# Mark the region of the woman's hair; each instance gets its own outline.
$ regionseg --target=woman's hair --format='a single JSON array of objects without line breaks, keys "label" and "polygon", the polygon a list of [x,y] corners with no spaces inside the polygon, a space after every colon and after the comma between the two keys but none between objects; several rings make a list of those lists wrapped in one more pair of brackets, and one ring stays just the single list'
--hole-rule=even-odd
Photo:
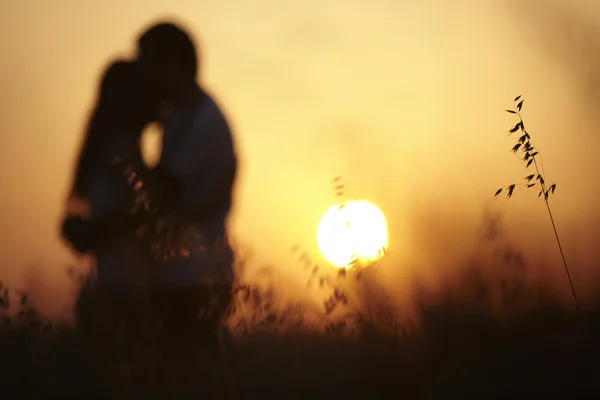
[{"label": "woman's hair", "polygon": [[120,60],[109,65],[102,77],[95,106],[91,113],[88,123],[75,172],[72,194],[84,195],[87,191],[90,178],[96,169],[111,138],[123,131],[129,131],[133,134],[139,134],[150,117],[144,111],[142,87],[138,74],[136,63]]}]

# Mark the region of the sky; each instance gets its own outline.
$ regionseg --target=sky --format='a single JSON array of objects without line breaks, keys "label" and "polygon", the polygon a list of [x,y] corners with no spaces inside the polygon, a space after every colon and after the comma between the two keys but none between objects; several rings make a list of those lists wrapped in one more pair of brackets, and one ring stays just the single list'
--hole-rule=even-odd
[{"label": "sky", "polygon": [[555,276],[558,289],[568,294],[554,238],[545,208],[533,192],[516,191],[512,200],[491,199],[497,188],[520,181],[526,174],[517,158],[508,151],[514,143],[505,133],[517,122],[506,110],[516,95],[524,95],[524,119],[545,160],[546,180],[558,182],[551,204],[576,285],[589,293],[600,255],[597,246],[600,192],[597,182],[600,119],[593,114],[600,102],[600,62],[592,54],[600,48],[600,7],[595,1],[489,0],[356,1],[322,0],[200,0],[106,0],[101,2],[9,0],[0,4],[0,130],[4,142],[0,149],[0,219],[0,278],[22,287],[37,286],[39,300],[52,315],[63,311],[70,291],[65,271],[67,266],[79,262],[56,236],[83,131],[102,69],[112,58],[132,55],[136,35],[152,22],[167,18],[178,20],[192,32],[202,52],[200,79],[223,106],[232,123],[241,162],[234,209],[229,223],[236,242],[260,264],[272,266],[277,279],[304,284],[306,275],[288,250],[297,243],[318,258],[315,236],[320,216],[336,201],[330,180],[342,175],[348,197],[375,202],[388,217],[390,240],[388,259],[381,278],[409,292],[408,276],[418,275],[433,282],[461,263],[478,244],[477,230],[486,209],[501,212],[511,241],[524,249],[532,265],[532,276]]}]

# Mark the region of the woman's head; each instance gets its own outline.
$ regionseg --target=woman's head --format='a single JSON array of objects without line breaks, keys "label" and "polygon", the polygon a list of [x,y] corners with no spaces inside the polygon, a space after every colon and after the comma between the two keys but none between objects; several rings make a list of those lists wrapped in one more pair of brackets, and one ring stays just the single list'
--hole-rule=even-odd
[{"label": "woman's head", "polygon": [[119,60],[110,64],[102,76],[95,107],[92,111],[88,124],[76,171],[73,191],[82,194],[86,192],[90,177],[98,165],[101,156],[110,145],[111,140],[117,135],[131,135],[131,140],[137,140],[145,125],[157,119],[157,106],[151,102],[145,94],[143,83],[139,72],[139,63],[129,61]]},{"label": "woman's head", "polygon": [[101,80],[95,113],[103,120],[103,124],[118,128],[139,128],[155,119],[156,108],[146,100],[138,62],[119,60],[110,65],[105,71]]}]

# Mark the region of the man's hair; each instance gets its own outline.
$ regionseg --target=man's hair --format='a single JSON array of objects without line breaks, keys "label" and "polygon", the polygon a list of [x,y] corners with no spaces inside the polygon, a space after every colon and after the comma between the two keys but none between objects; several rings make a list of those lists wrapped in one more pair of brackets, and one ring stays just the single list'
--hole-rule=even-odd
[{"label": "man's hair", "polygon": [[197,76],[198,62],[196,48],[194,43],[190,36],[183,29],[172,23],[166,22],[153,25],[143,33],[138,39],[138,48],[141,50],[142,54],[147,51],[152,52],[153,56],[169,62],[175,62],[184,68],[185,72],[190,73],[194,78]]}]

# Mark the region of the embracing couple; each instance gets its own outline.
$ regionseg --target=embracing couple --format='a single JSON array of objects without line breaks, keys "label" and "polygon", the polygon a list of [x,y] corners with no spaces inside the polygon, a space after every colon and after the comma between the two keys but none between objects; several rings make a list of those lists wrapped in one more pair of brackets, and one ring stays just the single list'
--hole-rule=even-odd
[{"label": "embracing couple", "polygon": [[[203,331],[210,339],[229,305],[233,281],[232,261],[233,255],[227,239],[225,222],[231,207],[237,163],[230,127],[218,106],[197,82],[198,58],[194,43],[185,31],[171,23],[161,23],[151,27],[138,38],[136,59],[118,60],[109,65],[102,78],[96,103],[91,113],[75,173],[71,197],[82,199],[88,204],[86,216],[67,216],[62,226],[62,235],[79,253],[92,253],[96,261],[96,272],[82,291],[77,308],[80,327],[94,326],[95,335],[103,335],[100,321],[109,336],[119,324],[129,324],[151,313],[171,332],[169,341],[186,343],[184,336],[197,335]],[[144,164],[140,147],[140,137],[147,124],[158,123],[164,128],[161,158],[158,165],[151,169]]]}]

